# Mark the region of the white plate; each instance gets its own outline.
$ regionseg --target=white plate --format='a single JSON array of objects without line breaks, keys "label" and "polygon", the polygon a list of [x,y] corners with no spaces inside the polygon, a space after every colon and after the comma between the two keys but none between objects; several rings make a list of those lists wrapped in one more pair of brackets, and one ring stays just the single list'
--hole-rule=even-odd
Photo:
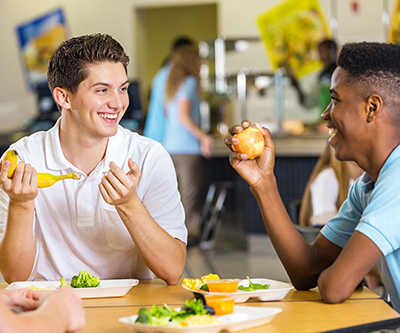
[{"label": "white plate", "polygon": [[[275,301],[283,299],[290,290],[294,288],[292,285],[282,282],[274,280],[261,278],[253,278],[249,279],[254,283],[263,284],[268,284],[271,286],[267,289],[257,290],[253,292],[249,292],[240,290],[234,293],[225,293],[207,292],[202,290],[196,291],[205,295],[225,295],[233,297],[235,299],[235,303],[239,303],[246,302],[250,298],[256,298],[261,301]],[[249,283],[247,279],[239,281],[239,286],[249,287]],[[189,291],[194,292],[194,291],[188,288],[182,284],[183,288]]]},{"label": "white plate", "polygon": [[138,316],[137,315],[126,317],[119,318],[119,322],[126,324],[127,327],[131,328],[135,332],[156,333],[190,333],[194,332],[199,333],[217,333],[223,331],[233,332],[267,324],[273,319],[275,315],[281,312],[282,308],[268,308],[249,306],[235,306],[232,314],[221,316],[215,316],[224,323],[198,326],[174,327],[172,322],[170,326],[152,326],[141,323],[134,323]]},{"label": "white plate", "polygon": [[[115,280],[101,280],[99,287],[89,288],[74,288],[75,294],[82,298],[93,298],[116,297],[121,297],[125,295],[131,288],[139,283],[139,280],[135,279],[117,279]],[[57,289],[60,285],[60,281],[25,281],[23,282],[14,282],[9,285],[4,289],[17,289],[26,288],[32,286],[36,288],[42,288],[37,291],[46,292],[51,292]],[[68,285],[71,281],[66,281]]]}]

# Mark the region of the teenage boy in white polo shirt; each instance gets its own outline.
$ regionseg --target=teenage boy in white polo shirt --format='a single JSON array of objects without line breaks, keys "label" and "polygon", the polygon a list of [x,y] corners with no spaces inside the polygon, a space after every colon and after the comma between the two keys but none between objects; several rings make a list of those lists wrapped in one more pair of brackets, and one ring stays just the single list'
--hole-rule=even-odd
[{"label": "teenage boy in white polo shirt", "polygon": [[[185,264],[187,232],[174,169],[170,157],[160,144],[118,126],[129,103],[127,91],[128,86],[127,67],[129,60],[121,45],[109,35],[95,34],[72,38],[62,43],[52,56],[48,66],[48,80],[50,89],[62,115],[54,127],[46,132],[38,132],[11,145],[10,149],[16,150],[20,160],[12,180],[7,178],[9,162],[2,162],[0,177],[2,188],[0,192],[0,271],[7,282],[31,279],[57,280],[62,277],[68,279],[82,270],[88,270],[101,279],[132,278],[152,278],[151,272],[169,284],[177,283],[183,272]],[[37,171],[55,174],[78,173],[82,179],[60,181],[51,187],[37,190]]]}]

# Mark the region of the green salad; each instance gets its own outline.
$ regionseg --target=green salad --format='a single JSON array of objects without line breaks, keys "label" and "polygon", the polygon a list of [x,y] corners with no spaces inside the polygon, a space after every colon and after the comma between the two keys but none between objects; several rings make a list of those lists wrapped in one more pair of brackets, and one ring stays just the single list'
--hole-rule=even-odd
[{"label": "green salad", "polygon": [[265,289],[269,289],[270,285],[268,284],[263,284],[265,285],[254,283],[252,282],[248,276],[247,275],[248,282],[249,280],[249,285],[248,287],[240,286],[238,288],[239,290],[251,292],[258,290]]},{"label": "green salad", "polygon": [[186,305],[179,310],[173,309],[166,304],[161,307],[154,305],[150,310],[146,308],[141,308],[139,311],[138,316],[135,322],[147,324],[153,326],[161,326],[166,325],[170,322],[178,322],[183,321],[186,317],[194,315],[203,315],[208,314],[212,315],[215,314],[214,309],[204,305],[201,299],[195,299],[190,301],[186,300]]}]

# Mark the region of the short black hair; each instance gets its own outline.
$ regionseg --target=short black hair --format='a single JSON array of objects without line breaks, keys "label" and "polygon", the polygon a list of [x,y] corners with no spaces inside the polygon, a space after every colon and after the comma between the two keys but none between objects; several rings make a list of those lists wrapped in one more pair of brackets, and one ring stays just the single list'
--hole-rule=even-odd
[{"label": "short black hair", "polygon": [[341,48],[337,62],[338,66],[346,71],[348,83],[353,83],[360,94],[360,98],[365,98],[372,94],[376,93],[382,97],[385,104],[391,109],[391,113],[394,121],[400,125],[400,45],[375,42],[361,42],[357,43],[350,43],[346,44]]},{"label": "short black hair", "polygon": [[341,49],[337,63],[338,66],[346,70],[349,75],[355,78],[360,78],[373,75],[374,76],[380,76],[384,77],[389,76],[395,78],[400,76],[400,45],[374,42],[361,42],[359,43],[349,43],[344,45]]},{"label": "short black hair", "polygon": [[174,39],[172,44],[171,51],[174,52],[176,51],[183,46],[190,45],[194,45],[194,41],[190,38],[185,36],[179,36]]},{"label": "short black hair", "polygon": [[319,47],[327,46],[332,50],[337,51],[337,43],[332,39],[326,39],[324,40],[319,43]]}]

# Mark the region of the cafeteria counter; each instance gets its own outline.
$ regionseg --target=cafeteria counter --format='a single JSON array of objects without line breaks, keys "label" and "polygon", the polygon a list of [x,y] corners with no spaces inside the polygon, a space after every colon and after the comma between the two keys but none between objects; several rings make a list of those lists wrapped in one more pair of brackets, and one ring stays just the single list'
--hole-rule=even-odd
[{"label": "cafeteria counter", "polygon": [[[328,138],[328,134],[315,134],[313,135],[304,135],[294,136],[290,135],[278,136],[273,136],[276,149],[275,174],[277,179],[278,187],[285,207],[290,213],[291,203],[302,198],[306,184],[317,161],[326,146]],[[210,159],[204,159],[204,182],[207,187],[213,182],[224,181],[231,181],[234,185],[233,189],[229,189],[225,204],[226,210],[221,223],[237,223],[234,227],[242,229],[245,234],[265,234],[266,232],[257,203],[250,191],[248,185],[229,164],[229,157],[230,150],[224,145],[224,138],[220,137],[214,137],[214,144],[213,157]]]},{"label": "cafeteria counter", "polygon": [[[328,134],[315,134],[311,135],[292,135],[272,136],[276,147],[276,157],[314,157],[318,158],[323,151],[327,143],[328,138]],[[213,157],[227,157],[230,151],[229,150],[224,143],[224,138],[215,136],[214,137]]]}]

